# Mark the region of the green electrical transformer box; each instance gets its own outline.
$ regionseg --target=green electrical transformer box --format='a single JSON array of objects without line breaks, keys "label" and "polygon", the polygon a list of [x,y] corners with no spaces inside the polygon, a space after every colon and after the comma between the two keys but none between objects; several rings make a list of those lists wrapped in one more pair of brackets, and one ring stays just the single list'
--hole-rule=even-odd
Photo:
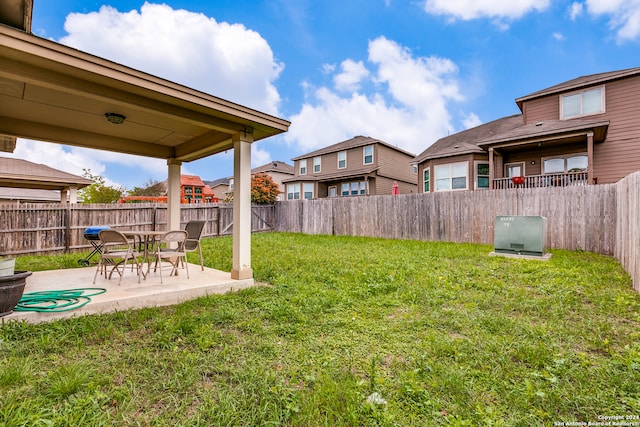
[{"label": "green electrical transformer box", "polygon": [[546,251],[546,218],[542,216],[496,216],[494,222],[494,251],[497,253],[502,253],[524,255],[543,256]]}]

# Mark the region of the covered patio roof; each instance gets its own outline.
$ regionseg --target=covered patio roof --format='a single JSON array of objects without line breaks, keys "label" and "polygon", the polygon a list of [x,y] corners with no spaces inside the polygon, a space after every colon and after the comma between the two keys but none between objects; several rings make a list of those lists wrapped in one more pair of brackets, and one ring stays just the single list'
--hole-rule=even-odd
[{"label": "covered patio roof", "polygon": [[0,24],[0,136],[18,137],[156,158],[166,159],[168,168],[168,199],[167,230],[180,228],[180,168],[182,163],[199,159],[230,149],[234,149],[234,177],[235,181],[232,279],[252,278],[251,255],[250,145],[255,141],[286,132],[290,124],[285,120],[169,81],[25,32],[29,30],[31,0],[17,0],[18,8],[7,7],[16,2],[0,3],[0,22],[15,26],[13,21],[6,19],[5,10],[17,14],[17,23],[22,10],[26,24],[20,29]]},{"label": "covered patio roof", "polygon": [[[178,161],[191,161],[233,148],[232,136],[239,133],[250,134],[255,141],[287,131],[290,122],[266,114],[57,43],[4,25],[0,25],[0,134],[163,159],[174,159]],[[110,123],[105,115],[110,113],[125,117],[121,124]]]}]

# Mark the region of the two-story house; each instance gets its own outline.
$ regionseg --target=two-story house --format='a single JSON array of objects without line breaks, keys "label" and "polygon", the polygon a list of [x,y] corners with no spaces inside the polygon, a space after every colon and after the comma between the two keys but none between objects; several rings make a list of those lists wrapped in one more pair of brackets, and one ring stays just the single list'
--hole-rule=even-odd
[{"label": "two-story house", "polygon": [[293,158],[295,176],[284,180],[287,200],[308,199],[330,197],[392,194],[394,186],[402,193],[415,193],[417,189],[417,169],[410,164],[415,155],[385,142],[369,137],[357,136],[348,140]]},{"label": "two-story house", "polygon": [[521,114],[504,118],[440,139],[414,159],[420,178],[420,192],[436,191],[512,188],[520,186],[524,188],[612,183],[640,169],[640,104],[636,102],[640,94],[640,67],[580,77],[519,98],[515,100]]},{"label": "two-story house", "polygon": [[199,176],[189,175],[181,175],[180,179],[181,191],[181,197],[182,203],[210,203],[218,201],[212,189],[202,181]]},{"label": "two-story house", "polygon": [[[257,174],[265,174],[270,176],[273,182],[277,184],[281,194],[278,198],[279,201],[283,198],[281,196],[284,191],[284,186],[283,181],[293,176],[294,174],[293,166],[284,162],[275,160],[261,166],[251,169],[251,173],[252,177]],[[204,183],[210,186],[215,193],[221,195],[220,198],[224,199],[228,193],[233,191],[233,177],[226,177],[211,181],[204,181]]]}]

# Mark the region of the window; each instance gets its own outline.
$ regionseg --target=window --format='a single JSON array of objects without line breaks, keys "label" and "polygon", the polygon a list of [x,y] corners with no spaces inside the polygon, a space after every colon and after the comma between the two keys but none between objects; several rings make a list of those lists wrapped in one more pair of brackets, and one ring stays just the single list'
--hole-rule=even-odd
[{"label": "window", "polygon": [[351,182],[351,195],[358,195],[359,193],[359,183],[357,182]]},{"label": "window", "polygon": [[373,146],[367,146],[363,148],[363,164],[367,165],[369,164],[373,164]]},{"label": "window", "polygon": [[304,199],[312,199],[313,197],[313,184],[311,183],[304,183],[303,186],[304,191],[303,195]]},{"label": "window", "polygon": [[509,164],[506,164],[505,167],[506,178],[511,178],[517,176],[524,176],[524,163],[513,163]]},{"label": "window", "polygon": [[338,152],[338,169],[341,169],[346,168],[347,162],[347,155],[346,151],[340,151],[342,152]]},{"label": "window", "polygon": [[234,187],[234,180],[233,178],[229,180],[229,186],[228,191],[233,191]]},{"label": "window", "polygon": [[416,175],[418,174],[418,167],[415,163],[412,167],[413,174]]},{"label": "window", "polygon": [[547,174],[560,173],[577,172],[586,171],[588,164],[588,156],[585,154],[576,154],[561,157],[549,158],[543,159],[543,173]]},{"label": "window", "polygon": [[287,199],[290,200],[299,200],[300,198],[300,184],[288,184],[287,187]]},{"label": "window", "polygon": [[307,171],[307,160],[305,159],[299,161],[299,170],[300,175],[306,175]]},{"label": "window", "polygon": [[336,197],[337,195],[337,187],[335,186],[330,186],[328,189],[328,196],[331,197]]},{"label": "window", "polygon": [[314,173],[318,173],[321,172],[321,157],[315,157],[313,160],[313,169]]},{"label": "window", "polygon": [[467,178],[468,166],[467,161],[463,163],[459,163],[435,166],[436,186],[436,191],[457,190],[467,189]]},{"label": "window", "polygon": [[199,194],[201,195],[203,190],[202,187],[195,187],[195,194]]},{"label": "window", "polygon": [[489,163],[476,163],[476,189],[489,189]]},{"label": "window", "polygon": [[424,192],[426,193],[430,192],[430,169],[426,168],[423,172],[424,178]]},{"label": "window", "polygon": [[360,181],[358,182],[350,182],[341,184],[341,196],[345,196],[366,195],[367,187],[367,181]]},{"label": "window", "polygon": [[603,87],[598,87],[600,88],[591,89],[579,92],[575,92],[567,95],[561,96],[560,101],[561,118],[565,119],[594,114],[604,113],[604,91]]},{"label": "window", "polygon": [[184,193],[187,194],[191,195],[193,192],[193,187],[188,186],[190,187],[185,186],[184,189]]}]

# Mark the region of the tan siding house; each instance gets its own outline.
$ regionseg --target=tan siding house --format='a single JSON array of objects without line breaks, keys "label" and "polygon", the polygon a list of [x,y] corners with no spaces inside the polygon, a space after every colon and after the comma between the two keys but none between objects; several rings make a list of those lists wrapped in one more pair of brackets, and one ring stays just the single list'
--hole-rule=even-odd
[{"label": "tan siding house", "polygon": [[373,195],[392,194],[393,186],[397,185],[400,193],[415,193],[417,189],[417,175],[413,172],[414,168],[410,163],[414,155],[387,143],[370,137],[357,136],[350,139],[292,159],[294,163],[294,176],[283,181],[286,191],[286,200],[292,200],[331,197]]},{"label": "tan siding house", "polygon": [[[284,186],[283,181],[293,176],[294,175],[293,166],[284,162],[276,160],[261,166],[251,169],[251,173],[252,177],[257,174],[264,174],[269,175],[278,186],[280,193],[277,200],[283,200]],[[221,201],[227,197],[228,193],[233,191],[234,182],[233,177],[226,177],[211,181],[204,181],[205,184],[209,185]]]},{"label": "tan siding house", "polygon": [[[471,190],[482,188],[502,189],[520,186],[528,188],[535,187],[582,185],[612,183],[640,169],[640,103],[636,102],[640,94],[640,67],[580,77],[517,99],[516,103],[522,114],[500,119],[439,140],[413,160],[419,170],[422,191]],[[456,151],[462,149],[469,155],[473,154],[474,162],[485,162],[488,167],[488,180],[482,179],[482,187],[477,179],[478,169],[472,168],[470,159],[462,159]],[[468,166],[465,177],[461,163]],[[463,178],[475,184],[465,186]],[[447,176],[446,164],[450,170]]]}]

